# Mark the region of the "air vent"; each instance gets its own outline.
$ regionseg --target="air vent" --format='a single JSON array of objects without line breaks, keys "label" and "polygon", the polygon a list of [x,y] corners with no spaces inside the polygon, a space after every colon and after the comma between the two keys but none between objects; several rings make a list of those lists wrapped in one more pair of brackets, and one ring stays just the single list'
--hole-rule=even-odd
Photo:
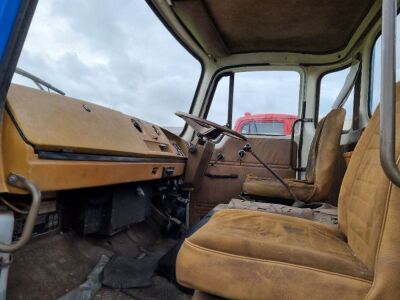
[{"label": "air vent", "polygon": [[131,119],[131,121],[134,127],[141,133],[144,131],[142,129],[138,122],[134,119]]},{"label": "air vent", "polygon": [[166,144],[159,144],[159,147],[161,151],[168,151],[168,145]]},{"label": "air vent", "polygon": [[155,133],[159,136],[160,134],[160,132],[158,128],[154,125],[152,125],[152,127]]}]

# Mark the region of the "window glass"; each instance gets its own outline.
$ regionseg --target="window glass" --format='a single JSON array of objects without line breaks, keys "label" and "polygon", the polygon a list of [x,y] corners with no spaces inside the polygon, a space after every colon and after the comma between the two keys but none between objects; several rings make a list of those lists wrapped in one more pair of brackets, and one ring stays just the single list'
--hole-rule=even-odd
[{"label": "window glass", "polygon": [[250,123],[245,123],[242,127],[241,125],[240,133],[245,134],[250,134]]},{"label": "window glass", "polygon": [[219,79],[208,114],[207,119],[221,125],[226,125],[228,118],[227,114],[228,114],[229,89],[229,80],[230,82],[229,76],[224,76]]},{"label": "window glass", "polygon": [[274,135],[285,135],[284,122],[280,122],[274,121],[270,122],[252,121],[250,123],[246,123],[245,126],[242,127],[241,132],[243,134],[255,134]]},{"label": "window glass", "polygon": [[[370,101],[369,106],[371,116],[372,115],[380,101],[381,93],[381,46],[382,40],[380,36],[376,41],[373,48],[372,52],[371,65],[371,71],[370,94]],[[400,80],[399,73],[400,75],[400,41],[398,37],[396,40],[396,81]],[[396,26],[397,34],[400,34],[400,27],[399,16],[397,16],[396,21]]]},{"label": "window glass", "polygon": [[234,129],[240,132],[247,131],[247,134],[272,135],[290,135],[293,122],[297,119],[300,89],[300,73],[293,71],[258,71],[256,72],[241,72],[235,74],[235,84],[233,102],[233,115],[232,120],[235,125]]},{"label": "window glass", "polygon": [[[235,130],[244,134],[275,135],[290,135],[293,122],[297,119],[300,87],[300,73],[293,71],[251,71],[235,73],[234,86],[233,113],[232,119]],[[229,78],[224,81],[220,81],[211,106],[208,119],[216,122],[220,124],[226,124],[227,120],[228,106]]]},{"label": "window glass", "polygon": [[[48,0],[40,0],[30,27],[18,66],[50,83],[72,97],[90,101],[163,126],[182,127],[185,122],[173,114],[177,111],[189,111],[201,71],[200,63],[186,51],[164,27],[145,1],[128,1],[122,5],[116,5],[114,1],[100,0],[62,0],[58,1]],[[31,81],[15,75],[13,82],[36,87]]]},{"label": "window glass", "polygon": [[[339,71],[335,71],[327,74],[322,77],[320,85],[319,111],[318,116],[318,121],[331,111],[333,105],[342,88],[344,85],[346,78],[350,71],[350,67]],[[343,130],[347,130],[351,129],[353,120],[354,94],[354,86],[343,108],[346,110],[346,115],[344,123]]]},{"label": "window glass", "polygon": [[379,37],[375,43],[374,47],[372,51],[371,70],[370,96],[369,110],[371,115],[375,110],[380,101],[381,89],[381,37]]}]

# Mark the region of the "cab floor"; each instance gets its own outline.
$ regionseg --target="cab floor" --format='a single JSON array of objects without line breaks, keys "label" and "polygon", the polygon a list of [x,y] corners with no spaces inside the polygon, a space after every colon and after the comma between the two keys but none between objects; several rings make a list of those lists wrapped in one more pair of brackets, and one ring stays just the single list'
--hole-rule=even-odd
[{"label": "cab floor", "polygon": [[[82,284],[102,255],[112,257],[114,254],[136,256],[144,252],[150,252],[165,253],[176,244],[175,240],[162,238],[156,227],[148,222],[144,222],[112,237],[96,236],[81,236],[72,232],[64,233],[52,233],[45,236],[33,238],[29,244],[15,254],[10,269],[8,282],[7,299],[13,300],[18,299],[56,299]],[[154,276],[152,287],[140,289],[132,289],[120,291],[103,287],[92,299],[136,299],[149,300],[160,299],[167,300],[171,299],[183,300],[190,299],[190,295],[184,294],[172,283],[160,276]]]}]

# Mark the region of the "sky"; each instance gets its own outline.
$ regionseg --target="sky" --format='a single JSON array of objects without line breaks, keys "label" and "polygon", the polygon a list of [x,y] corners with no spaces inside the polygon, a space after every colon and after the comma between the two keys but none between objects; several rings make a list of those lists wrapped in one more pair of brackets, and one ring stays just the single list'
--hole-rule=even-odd
[{"label": "sky", "polygon": [[[62,90],[69,96],[102,105],[163,126],[183,126],[183,121],[173,114],[177,111],[188,111],[201,73],[201,64],[183,48],[165,28],[148,6],[144,0],[124,1],[124,5],[115,5],[115,1],[99,0],[40,0],[18,64],[19,67],[41,78]],[[236,74],[233,119],[234,121],[246,112],[255,113],[282,113],[297,114],[298,108],[300,78],[297,72],[252,72]],[[325,90],[321,95],[321,113],[326,114],[340,90],[348,71],[342,71],[321,82]],[[228,82],[225,78],[217,89],[214,101],[208,118],[221,124],[226,124],[228,89]],[[16,83],[34,86],[32,82],[17,75],[12,79]],[[378,58],[376,68],[379,72],[380,63]],[[379,89],[375,89],[374,94],[378,97]],[[378,71],[375,82],[379,84]]]},{"label": "sky", "polygon": [[[145,1],[125,1],[123,6],[115,5],[115,1],[85,0],[40,0],[19,61],[17,66],[36,75],[63,91],[69,96],[109,107],[154,123],[166,126],[181,126],[184,122],[173,114],[177,111],[188,111],[201,73],[201,64],[185,50],[165,28],[148,6]],[[13,82],[34,86],[31,82],[16,75]]]},{"label": "sky", "polygon": [[[233,117],[232,115],[233,124],[240,117],[247,113],[255,114],[272,113],[281,113],[298,115],[298,105],[300,86],[300,74],[295,71],[256,71],[254,72],[241,72],[235,74],[233,108]],[[229,81],[228,77],[223,77],[217,86],[207,119],[209,119],[220,124],[227,124],[228,95]]]}]

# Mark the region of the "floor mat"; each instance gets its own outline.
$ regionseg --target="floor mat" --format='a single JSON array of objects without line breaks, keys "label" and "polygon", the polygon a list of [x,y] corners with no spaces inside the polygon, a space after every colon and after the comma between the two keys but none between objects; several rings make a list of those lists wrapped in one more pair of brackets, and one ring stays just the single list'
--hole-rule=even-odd
[{"label": "floor mat", "polygon": [[155,256],[146,256],[141,258],[115,255],[104,269],[101,281],[103,285],[112,288],[121,289],[141,287],[148,287],[152,285],[152,278],[158,263],[159,258]]},{"label": "floor mat", "polygon": [[191,300],[192,295],[182,293],[175,285],[164,278],[156,275],[153,279],[154,285],[149,288],[125,289],[124,290],[112,289],[104,287],[95,295],[94,300]]},{"label": "floor mat", "polygon": [[[15,253],[14,258],[10,271],[7,300],[20,299],[40,300],[45,299],[57,299],[83,283],[102,255],[110,257],[117,256],[132,257],[136,258],[143,257],[143,253],[156,256],[160,258],[172,247],[176,244],[175,240],[163,238],[152,224],[142,223],[134,225],[128,230],[111,237],[93,235],[87,236],[80,236],[72,232],[61,234],[54,234],[33,238],[27,246]],[[162,297],[157,299],[185,299],[178,295],[181,291],[176,292],[177,297],[168,297],[175,294],[168,291],[172,288],[167,280],[162,281],[153,277],[153,285],[145,289],[147,294],[151,295],[163,294],[158,284],[163,281],[163,286],[167,289]],[[136,299],[122,293],[117,289],[111,289],[102,287],[93,299],[132,299]],[[114,295],[114,297],[108,298],[108,295]]]},{"label": "floor mat", "polygon": [[77,287],[58,299],[59,300],[89,300],[99,291],[101,287],[101,283],[99,279],[102,272],[105,266],[109,261],[109,257],[102,255],[99,261],[94,268],[89,274],[86,281]]}]

